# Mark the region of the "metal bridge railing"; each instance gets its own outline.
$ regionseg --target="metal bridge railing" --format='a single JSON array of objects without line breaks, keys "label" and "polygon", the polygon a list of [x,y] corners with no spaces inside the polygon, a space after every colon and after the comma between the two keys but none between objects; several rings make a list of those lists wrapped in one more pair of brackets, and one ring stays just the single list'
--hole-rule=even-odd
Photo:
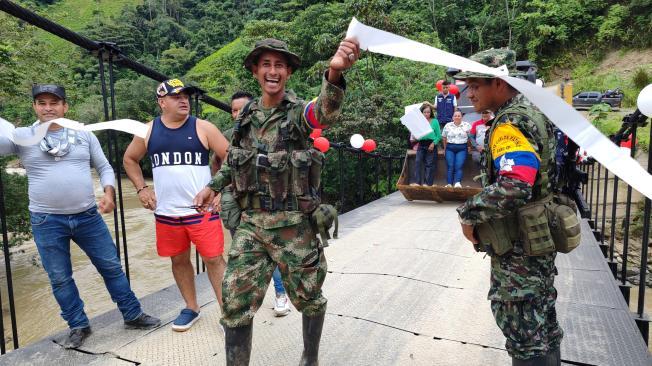
[{"label": "metal bridge railing", "polygon": [[[637,325],[646,343],[649,339],[649,319],[645,311],[648,264],[648,248],[650,244],[650,224],[651,202],[649,198],[645,198],[642,215],[638,216],[642,222],[640,261],[636,270],[627,268],[637,262],[631,259],[638,253],[632,253],[632,211],[634,202],[632,198],[632,187],[621,181],[599,163],[591,159],[581,165],[580,169],[588,174],[588,183],[581,188],[590,210],[589,224],[616,281],[618,281],[621,292],[626,302],[630,304],[631,289],[636,285],[637,300],[636,311],[633,315]],[[632,146],[630,156],[635,157],[637,148],[635,142],[638,125],[630,126]],[[647,169],[648,173],[652,173],[652,149],[647,148],[648,164]],[[617,234],[620,230],[622,238],[618,244]],[[626,185],[626,192],[624,196],[620,190]],[[617,246],[621,247],[619,255],[617,251]],[[652,128],[650,134],[652,142]]]}]

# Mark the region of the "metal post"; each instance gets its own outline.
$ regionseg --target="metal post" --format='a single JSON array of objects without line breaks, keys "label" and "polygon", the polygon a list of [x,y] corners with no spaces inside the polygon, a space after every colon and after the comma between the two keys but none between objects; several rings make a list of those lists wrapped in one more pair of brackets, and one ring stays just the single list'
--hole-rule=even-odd
[{"label": "metal post", "polygon": [[391,174],[392,166],[392,156],[389,156],[387,159],[387,192],[388,196],[391,192],[392,194],[391,182],[391,178],[392,178]]},{"label": "metal post", "polygon": [[199,253],[195,247],[196,266],[195,264],[196,272],[197,276],[200,272],[200,258]]},{"label": "metal post", "polygon": [[[608,180],[609,172],[605,166],[604,184],[602,200],[602,205],[601,222],[599,234],[600,241],[599,246],[605,258],[608,258],[608,254],[609,246],[605,243],[604,236],[606,221],[606,208],[607,202]],[[597,213],[597,207],[596,210]]]},{"label": "metal post", "polygon": [[[587,185],[586,183],[582,183],[582,187],[581,190],[586,203],[587,197],[587,188],[586,190]],[[581,162],[583,163],[580,163],[579,167],[582,172],[587,173],[587,166],[586,162]]]},{"label": "metal post", "polygon": [[[627,280],[626,276],[629,245],[629,232],[631,213],[631,202],[632,188],[629,184],[627,190],[626,208],[624,226],[622,261],[621,274],[621,284],[619,286],[627,303],[629,304],[631,286],[627,284]],[[632,143],[631,150],[631,158],[635,157],[636,148],[635,144],[637,131],[637,127],[635,124],[632,128],[631,139]]]},{"label": "metal post", "polygon": [[[124,257],[125,272],[128,282],[130,282],[130,273],[128,253],[127,238],[123,199],[121,178],[122,174],[122,165],[120,157],[121,156],[117,134],[114,130],[109,130],[110,137],[113,141],[114,155],[115,155],[114,166],[117,179],[117,196],[121,229],[122,231],[122,238]],[[117,119],[115,96],[115,79],[113,69],[113,55],[111,51],[109,51],[108,66],[109,64],[109,84],[111,107],[111,117],[113,120]]]},{"label": "metal post", "polygon": [[380,165],[379,163],[381,160],[380,156],[375,156],[374,159],[376,182],[376,198],[380,198],[382,196],[379,185],[380,179]]},{"label": "metal post", "polygon": [[[606,221],[606,209],[607,201],[608,181],[609,171],[605,168],[604,184],[603,197],[602,201],[603,201],[602,211],[601,234],[600,233],[601,240],[601,244],[604,245],[604,236]],[[606,252],[605,254],[605,259],[606,257]]]},{"label": "metal post", "polygon": [[[103,49],[98,50],[99,69],[99,73],[101,85],[101,90],[103,102],[104,111],[104,115],[105,121],[110,121],[108,99],[106,87],[106,81],[104,69],[104,61],[103,57],[104,51]],[[114,229],[117,254],[118,258],[121,257],[119,224],[117,212],[117,206],[114,210]],[[115,167],[113,163],[112,154],[112,141],[110,131],[107,135],[107,143],[108,159],[115,172]]]},{"label": "metal post", "polygon": [[617,263],[614,259],[615,245],[615,236],[617,228],[616,221],[617,202],[618,196],[618,191],[619,179],[614,173],[613,182],[612,209],[611,214],[610,235],[609,250],[609,259],[608,264],[615,279],[617,279]]},{"label": "metal post", "polygon": [[[645,305],[645,291],[647,287],[646,277],[647,273],[647,265],[650,224],[650,218],[652,202],[649,198],[646,197],[644,206],[643,227],[643,233],[642,238],[639,281],[638,297],[637,312],[638,316],[635,320],[647,345],[649,340],[649,327],[650,319],[646,316],[644,311]],[[647,169],[648,173],[652,173],[652,150],[648,148],[648,165]],[[632,139],[632,147],[634,147],[636,139]],[[650,136],[652,139],[652,129],[650,129]]]},{"label": "metal post", "polygon": [[344,212],[345,208],[344,207],[345,204],[344,199],[344,174],[343,149],[342,145],[337,147],[338,151],[339,173],[339,183],[340,205],[340,213]]},{"label": "metal post", "polygon": [[[6,278],[10,315],[12,328],[13,346],[14,350],[19,348],[17,329],[17,324],[13,289],[13,285],[9,249],[9,244],[6,221],[6,214],[4,196],[4,185],[0,172],[0,213],[3,247],[3,252],[5,264]],[[3,355],[5,352],[5,341],[3,312],[0,311],[0,316],[2,322],[0,323],[2,334],[2,343],[0,346],[0,350]],[[1,301],[0,303],[0,310],[2,310]]]},{"label": "metal post", "polygon": [[[597,163],[597,177],[596,181],[595,204],[596,202],[595,209],[594,224],[593,234],[596,240],[596,241],[600,242],[601,240],[600,234],[600,230],[598,230],[598,218],[599,208],[600,200],[599,202],[600,192],[601,175],[602,165],[599,163]],[[606,257],[606,247],[604,248],[601,247],[604,256]]]},{"label": "metal post", "polygon": [[363,184],[362,179],[363,179],[362,175],[363,165],[362,158],[362,154],[361,150],[356,151],[357,157],[357,186],[358,184],[356,203],[356,208],[361,206],[364,202],[364,195]]},{"label": "metal post", "polygon": [[592,204],[593,206],[593,198],[594,176],[594,168],[595,162],[591,162],[589,175],[590,175],[589,181],[588,194],[588,205],[589,211],[588,222],[591,227],[591,229],[595,229],[595,223],[591,218],[592,214],[591,210],[593,209]]},{"label": "metal post", "polygon": [[[194,95],[194,108],[195,116],[200,119],[200,112],[201,114],[199,99],[199,94],[197,93],[195,94]],[[205,263],[202,257],[201,262],[201,272],[205,272],[206,271],[206,267]],[[196,266],[199,267],[199,264]]]}]

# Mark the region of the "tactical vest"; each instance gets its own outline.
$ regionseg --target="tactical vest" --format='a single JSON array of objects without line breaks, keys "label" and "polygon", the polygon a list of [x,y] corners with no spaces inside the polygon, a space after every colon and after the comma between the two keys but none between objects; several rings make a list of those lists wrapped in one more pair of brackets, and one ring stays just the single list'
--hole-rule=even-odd
[{"label": "tactical vest", "polygon": [[308,147],[307,138],[300,126],[302,114],[300,105],[289,102],[281,104],[278,108],[285,108],[285,119],[279,119],[276,123],[277,133],[275,139],[268,145],[257,139],[258,129],[252,125],[250,110],[255,101],[251,101],[243,109],[242,116],[234,126],[232,144],[229,151],[227,163],[231,169],[234,194],[242,209],[258,209],[266,211],[299,211],[305,213],[312,213],[320,204],[319,192],[321,171],[324,161],[324,154],[313,148]]},{"label": "tactical vest", "polygon": [[[527,106],[520,104],[516,104],[498,112],[494,121],[498,121],[507,114],[516,114],[524,116],[536,126],[541,139],[538,143],[540,166],[533,186],[531,198],[527,204],[509,215],[504,217],[491,219],[485,223],[476,226],[476,235],[483,240],[487,248],[478,248],[500,256],[513,250],[519,254],[536,255],[551,253],[555,248],[548,227],[548,219],[545,212],[544,204],[552,200],[551,177],[554,182],[554,175],[550,177],[550,167],[554,167],[555,151],[555,143],[552,127],[541,113],[529,113]],[[482,173],[483,187],[495,183],[498,175],[491,156],[491,150],[488,146],[484,151]],[[490,140],[498,123],[494,122],[485,136],[486,142]]]}]

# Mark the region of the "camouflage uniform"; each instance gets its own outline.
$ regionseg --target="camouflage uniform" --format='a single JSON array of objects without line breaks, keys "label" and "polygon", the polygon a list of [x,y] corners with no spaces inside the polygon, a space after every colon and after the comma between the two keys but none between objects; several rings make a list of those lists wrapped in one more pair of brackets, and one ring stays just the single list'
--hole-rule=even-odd
[{"label": "camouflage uniform", "polygon": [[[553,177],[548,177],[549,171],[555,171],[555,141],[550,121],[533,105],[519,93],[494,112],[496,117],[485,137],[486,150],[482,160],[483,191],[469,199],[457,210],[462,224],[476,225],[494,220],[503,220],[515,227],[515,210],[529,202],[537,200],[551,193]],[[511,356],[518,359],[529,359],[542,356],[559,349],[563,334],[556,318],[555,304],[557,293],[554,287],[554,277],[557,273],[554,262],[557,253],[538,256],[525,256],[520,241],[515,240],[511,251],[502,256],[492,255],[490,287],[488,297],[496,321],[506,338],[506,348]],[[505,64],[514,65],[514,54],[505,50],[489,50],[475,55],[470,58],[491,67],[497,67]],[[454,76],[458,78],[487,78],[493,76],[469,72],[465,72]],[[505,140],[517,141],[505,146]],[[536,120],[544,122],[537,125]]]},{"label": "camouflage uniform", "polygon": [[[291,90],[286,93],[284,99],[278,107],[268,111],[263,110],[261,100],[254,100],[244,108],[238,117],[227,164],[223,166],[209,185],[216,192],[233,182],[235,196],[244,210],[229,252],[229,260],[223,283],[223,310],[222,325],[233,328],[250,324],[263,299],[274,268],[278,264],[287,293],[294,306],[305,315],[312,316],[325,313],[327,300],[322,295],[321,288],[326,276],[326,262],[323,249],[310,222],[310,214],[319,204],[318,192],[308,191],[308,181],[315,178],[304,174],[298,170],[306,163],[294,158],[307,148],[307,138],[312,128],[330,126],[339,114],[344,94],[344,83],[342,78],[342,86],[333,85],[324,77],[319,97],[309,102],[298,99]],[[279,192],[270,181],[275,175],[255,165],[257,183],[239,181],[237,169],[242,169],[240,163],[247,159],[259,160],[258,154],[264,150],[271,166],[288,164],[291,170],[288,187]],[[276,161],[276,151],[291,152],[284,161]],[[248,159],[238,155],[241,149],[257,153]],[[288,151],[276,148],[286,139]],[[282,128],[285,122],[287,130]]]}]

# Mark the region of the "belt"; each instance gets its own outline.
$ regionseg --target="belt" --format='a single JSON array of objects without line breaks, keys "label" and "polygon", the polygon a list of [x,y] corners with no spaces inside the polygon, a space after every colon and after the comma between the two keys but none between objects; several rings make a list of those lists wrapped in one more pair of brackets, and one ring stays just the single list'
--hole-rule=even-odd
[{"label": "belt", "polygon": [[257,195],[249,194],[242,198],[246,204],[246,207],[250,209],[257,209],[265,211],[298,211],[298,201],[294,195],[290,195],[284,200],[282,202],[272,199],[272,197],[268,195]]},{"label": "belt", "polygon": [[[155,214],[156,222],[172,226],[181,226],[192,225],[201,223],[205,215],[206,214],[197,214],[186,216],[178,217],[174,217]],[[220,219],[219,213],[212,213],[209,217],[208,221],[212,221]]]}]

